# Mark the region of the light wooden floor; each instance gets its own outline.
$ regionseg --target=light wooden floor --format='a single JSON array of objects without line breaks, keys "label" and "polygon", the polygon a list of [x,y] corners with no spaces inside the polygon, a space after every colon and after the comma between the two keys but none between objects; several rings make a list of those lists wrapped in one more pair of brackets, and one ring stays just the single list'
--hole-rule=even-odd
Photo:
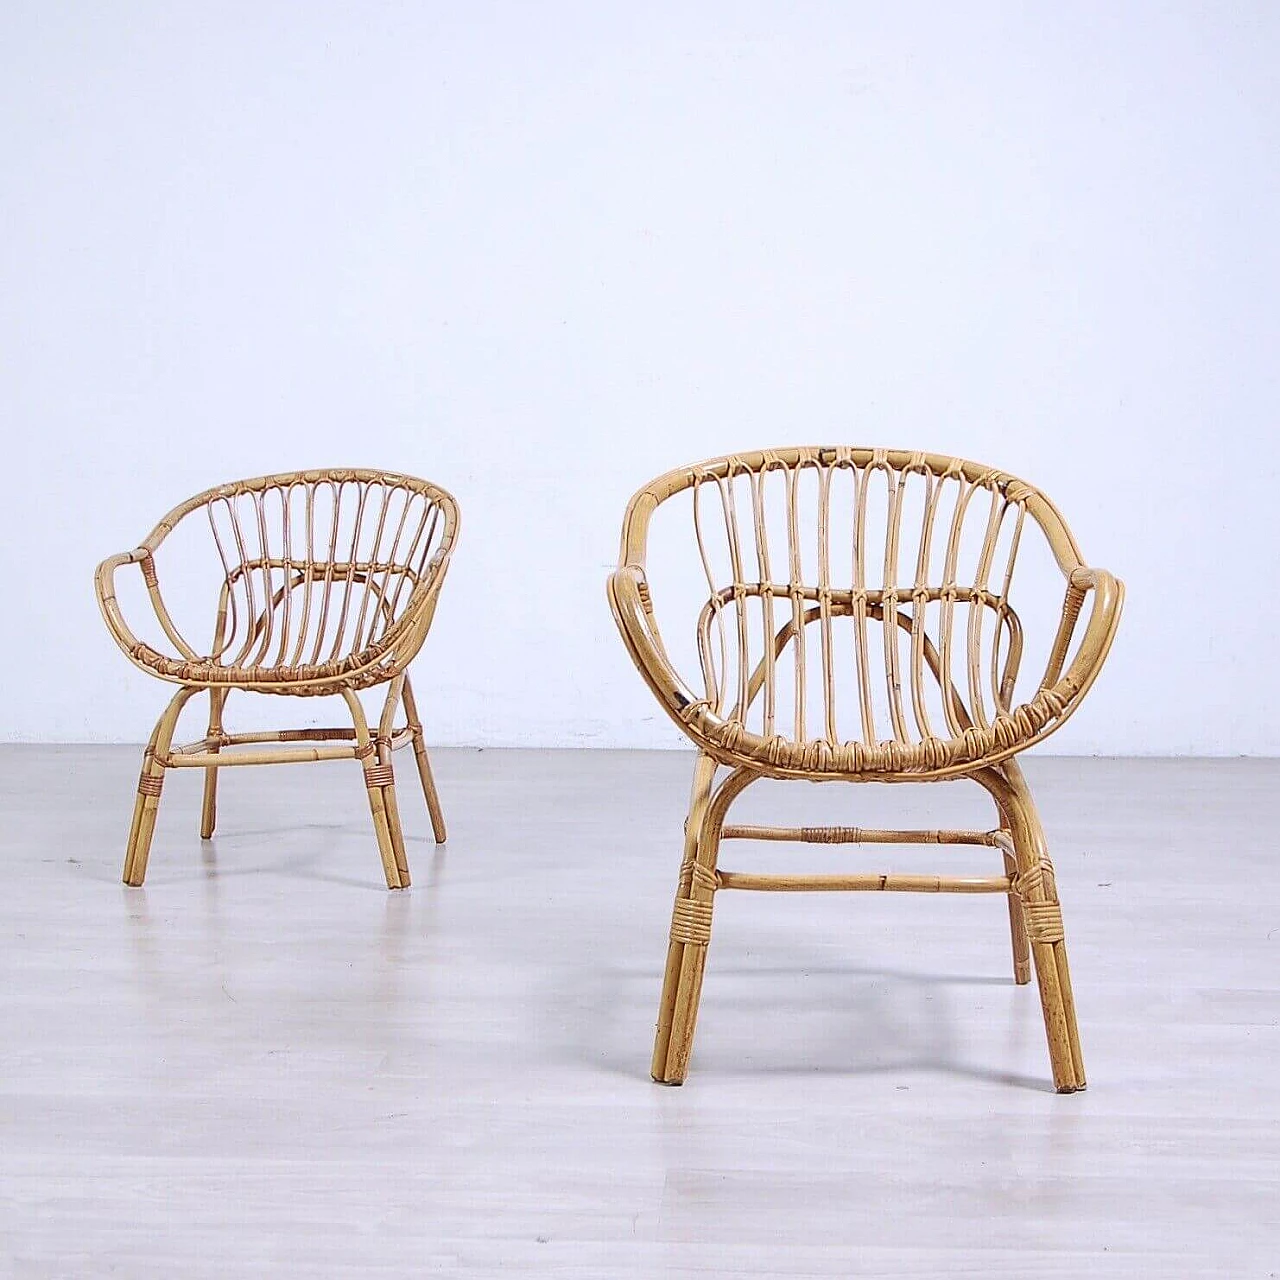
[{"label": "light wooden floor", "polygon": [[[660,753],[438,752],[438,776],[453,838],[436,852],[404,757],[401,796],[416,884],[409,894],[387,894],[356,769],[343,764],[227,773],[216,842],[198,842],[199,777],[170,779],[144,891],[117,882],[138,760],[134,749],[13,747],[0,751],[3,983],[0,989],[0,1274],[7,1277],[546,1276],[565,1278],[763,1276],[1243,1277],[1280,1273],[1280,862],[1273,837],[1280,762],[1031,761],[1065,904],[1090,1091],[1053,1095],[1034,989],[1010,984],[1003,900],[895,895],[724,895],[720,901],[690,1082],[681,1090],[652,1085],[647,1070],[691,757]],[[840,789],[798,786],[747,793],[741,815],[871,824],[986,821],[985,797],[964,788]],[[978,850],[910,852],[729,845],[724,865],[997,869]]]}]

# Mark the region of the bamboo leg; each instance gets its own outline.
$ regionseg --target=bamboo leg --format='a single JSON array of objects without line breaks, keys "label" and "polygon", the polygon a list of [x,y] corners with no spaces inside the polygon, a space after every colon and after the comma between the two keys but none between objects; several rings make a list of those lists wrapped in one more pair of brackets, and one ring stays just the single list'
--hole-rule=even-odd
[{"label": "bamboo leg", "polygon": [[408,724],[411,730],[416,763],[430,818],[435,841],[438,845],[447,841],[447,831],[426,748],[423,730],[410,684],[406,674],[403,684],[403,697]]},{"label": "bamboo leg", "polygon": [[[1007,896],[1011,941],[1014,980],[1017,985],[1025,985],[1030,982],[1031,970],[1030,952],[1021,900],[1016,892],[1011,891]],[[1012,880],[1017,872],[1016,857],[1005,852],[1004,857],[1005,874]]]},{"label": "bamboo leg", "polygon": [[[1011,846],[1001,845],[1005,874],[1010,878],[1011,886],[1007,899],[1012,953],[1014,980],[1016,985],[1026,985],[1030,982],[1031,966],[1029,945],[1026,929],[1025,915],[1020,898],[1012,884],[1017,871],[1016,856]],[[1011,830],[1011,822],[1003,807],[997,805],[1001,829],[1007,832]]]},{"label": "bamboo leg", "polygon": [[402,673],[390,685],[381,718],[376,743],[378,762],[384,771],[383,796],[389,830],[398,871],[401,888],[407,888],[410,884],[410,876],[394,783],[393,753],[390,745],[396,711],[400,702],[406,677]]},{"label": "bamboo leg", "polygon": [[122,877],[125,884],[133,884],[133,869],[147,799],[144,780],[151,776],[153,759],[160,721],[157,721],[144,752],[143,760],[131,823],[126,845],[126,853]]},{"label": "bamboo leg", "polygon": [[[216,825],[217,781],[218,767],[211,767],[205,770],[200,832],[201,839],[206,840],[211,839]],[[212,737],[223,732],[222,711],[227,695],[226,690],[210,689],[210,708],[208,736]],[[221,749],[216,746],[210,746],[210,753],[215,754]]]},{"label": "bamboo leg", "polygon": [[122,879],[125,883],[133,887],[141,886],[145,878],[149,854],[163,782],[164,766],[162,762],[168,751],[179,714],[186,703],[199,690],[183,686],[173,697],[158,721],[144,754],[133,818],[128,839]]},{"label": "bamboo leg", "polygon": [[983,771],[977,779],[989,788],[1010,820],[1015,850],[1019,894],[1039,988],[1055,1088],[1062,1093],[1083,1090],[1086,1084],[1056,884],[1042,828],[1023,775],[1015,762],[1010,760],[998,767]]},{"label": "bamboo leg", "polygon": [[407,886],[401,881],[400,867],[392,837],[384,791],[384,780],[390,768],[378,760],[376,745],[371,737],[363,708],[354,692],[343,689],[342,695],[351,713],[356,730],[357,756],[361,759],[373,823],[388,889],[398,889]]},{"label": "bamboo leg", "polygon": [[[382,789],[389,830],[401,888],[410,888],[411,880],[396,796],[394,783],[389,783]],[[392,769],[389,750],[386,768]]]},{"label": "bamboo leg", "polygon": [[[710,794],[716,768],[715,761],[700,752],[694,770],[689,807],[684,830],[684,846],[677,891],[677,901],[688,893],[702,824]],[[685,944],[672,938],[669,942],[651,1069],[652,1077],[657,1081],[664,1081],[671,1027]]]},{"label": "bamboo leg", "polygon": [[[665,990],[659,1029],[669,1017],[665,1061],[653,1076],[662,1083],[681,1084],[685,1078],[695,1030],[708,945],[715,888],[715,870],[724,818],[733,799],[759,775],[741,768],[732,772],[707,803],[685,885],[684,872],[673,912],[671,941],[682,946],[670,998]],[[669,955],[669,968],[675,959]]]},{"label": "bamboo leg", "polygon": [[[383,802],[389,836],[397,869],[400,888],[410,888],[411,881],[395,789],[394,781],[388,781],[382,787]],[[382,742],[377,751],[379,765],[386,770],[385,777],[393,778],[393,768],[390,749]]]}]

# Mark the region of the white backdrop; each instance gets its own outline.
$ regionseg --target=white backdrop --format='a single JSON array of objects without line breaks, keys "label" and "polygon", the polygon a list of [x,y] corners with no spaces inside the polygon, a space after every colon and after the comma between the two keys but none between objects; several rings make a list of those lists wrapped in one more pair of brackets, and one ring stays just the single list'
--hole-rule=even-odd
[{"label": "white backdrop", "polygon": [[7,739],[141,741],[165,694],[117,653],[98,620],[89,578],[98,557],[134,545],[172,503],[221,479],[313,465],[377,465],[432,477],[462,501],[463,537],[417,680],[433,742],[560,746],[666,745],[679,741],[624,658],[602,588],[626,498],[666,467],[741,447],[835,441],[925,448],[990,461],[1045,487],[1066,513],[1088,557],[1127,579],[1129,607],[1108,671],[1053,750],[1116,753],[1267,753],[1277,751],[1277,300],[1280,296],[1280,7],[1268,3],[852,4],[6,3],[0,14],[0,412],[6,448],[2,736]]}]

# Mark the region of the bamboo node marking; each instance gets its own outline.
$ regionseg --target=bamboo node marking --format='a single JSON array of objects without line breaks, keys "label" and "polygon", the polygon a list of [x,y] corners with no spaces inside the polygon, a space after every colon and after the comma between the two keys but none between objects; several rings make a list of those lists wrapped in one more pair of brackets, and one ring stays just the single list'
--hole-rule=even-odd
[{"label": "bamboo node marking", "polygon": [[856,827],[803,827],[801,831],[801,840],[806,843],[861,843],[861,829]]}]

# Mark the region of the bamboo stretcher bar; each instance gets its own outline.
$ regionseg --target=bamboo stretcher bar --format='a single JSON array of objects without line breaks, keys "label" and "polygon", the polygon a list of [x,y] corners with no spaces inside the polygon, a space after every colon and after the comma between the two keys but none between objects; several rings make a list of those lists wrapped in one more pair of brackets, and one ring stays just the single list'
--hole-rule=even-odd
[{"label": "bamboo stretcher bar", "polygon": [[[161,762],[166,767],[183,768],[206,767],[221,767],[265,764],[298,763],[359,758],[358,745],[260,751],[218,752],[205,749],[200,742],[166,755]],[[413,731],[407,727],[398,730],[386,740],[389,750],[395,750],[414,741]],[[263,733],[232,736],[233,743],[245,741],[259,743],[288,741],[292,739]]]},{"label": "bamboo stretcher bar", "polygon": [[886,874],[868,873],[824,875],[758,874],[718,870],[715,875],[718,889],[789,892],[816,891],[869,891],[947,893],[1009,893],[1011,888],[1009,876],[978,877],[970,878],[890,873]]},{"label": "bamboo stretcher bar", "polygon": [[[286,743],[305,741],[356,741],[356,733],[353,729],[333,728],[326,729],[284,730],[212,735],[201,740],[171,749],[167,758],[188,757],[234,746]],[[412,731],[407,725],[393,732],[388,744],[395,749],[412,741]],[[220,761],[226,762],[220,755]]]},{"label": "bamboo stretcher bar", "polygon": [[998,839],[1002,833],[953,830],[888,830],[852,827],[813,827],[789,828],[745,825],[725,826],[721,838],[803,843],[852,844],[916,844],[1000,847]]},{"label": "bamboo stretcher bar", "polygon": [[218,768],[266,764],[305,763],[332,760],[355,760],[357,748],[353,746],[333,746],[329,747],[297,748],[278,751],[250,751],[226,753],[204,753],[181,756],[173,755],[155,758],[166,768]]}]

